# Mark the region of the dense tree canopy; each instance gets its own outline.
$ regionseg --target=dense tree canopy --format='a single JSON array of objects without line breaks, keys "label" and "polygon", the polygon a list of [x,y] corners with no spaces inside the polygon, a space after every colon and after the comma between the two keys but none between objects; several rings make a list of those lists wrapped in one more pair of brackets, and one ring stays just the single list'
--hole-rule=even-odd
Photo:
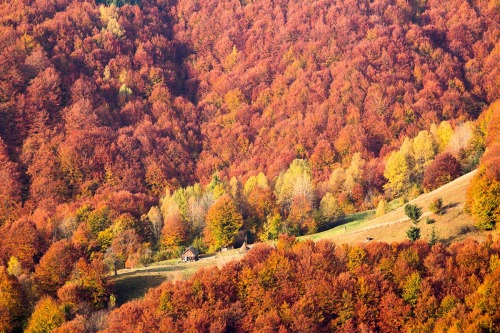
[{"label": "dense tree canopy", "polygon": [[[201,251],[240,242],[244,231],[252,239],[275,239],[282,233],[304,234],[325,228],[345,214],[372,208],[396,197],[410,198],[448,178],[436,164],[450,154],[464,172],[474,169],[486,149],[468,196],[467,206],[481,228],[494,229],[499,215],[498,128],[500,11],[497,1],[473,0],[469,1],[325,0],[302,1],[232,0],[21,0],[0,2],[0,282],[9,305],[0,307],[0,330],[50,330],[62,324],[60,331],[98,331],[83,325],[113,302],[108,268],[130,267],[175,256],[191,243]],[[473,251],[455,256],[456,249],[441,250],[475,272],[449,273],[469,282],[453,290],[441,269],[450,268],[435,258],[437,269],[421,265],[426,253],[416,241],[407,252],[381,246],[380,256],[385,258],[369,276],[354,275],[376,254],[358,247],[335,257],[336,264],[348,259],[348,271],[310,255],[314,269],[294,261],[314,246],[309,243],[284,254],[261,247],[251,266],[240,273],[236,263],[220,279],[237,285],[215,302],[232,305],[228,308],[202,302],[204,291],[220,282],[205,277],[192,288],[199,306],[180,327],[187,331],[245,327],[266,331],[338,328],[344,331],[366,331],[373,327],[391,331],[430,325],[446,331],[458,316],[463,327],[494,327],[498,320],[485,290],[495,292],[496,270],[473,256]],[[175,303],[178,295],[168,287],[156,298],[161,302],[150,315],[171,311],[153,330],[167,330],[185,315]],[[123,319],[146,318],[138,307],[133,317],[118,311],[111,318],[111,326]],[[440,309],[433,323],[415,322],[426,316],[426,308]],[[312,277],[316,284],[308,288],[296,274]],[[317,278],[313,272],[342,273],[333,277]],[[332,253],[331,245],[317,245],[317,252]],[[282,288],[283,295],[268,295],[262,290]],[[388,286],[377,290],[372,284],[383,281]],[[246,305],[238,298],[254,293]],[[327,296],[317,286],[334,289]],[[44,321],[43,312],[50,313],[50,326]],[[295,264],[305,270],[291,272]],[[445,295],[436,290],[444,285]]]},{"label": "dense tree canopy", "polygon": [[133,332],[140,328],[155,331],[183,332],[188,331],[281,332],[329,332],[333,331],[354,332],[367,331],[400,332],[424,329],[432,331],[452,331],[458,327],[471,331],[485,331],[496,332],[500,321],[498,297],[500,290],[499,242],[480,244],[472,239],[449,247],[439,243],[431,247],[425,242],[392,244],[372,243],[363,247],[338,246],[324,241],[316,243],[309,241],[274,249],[266,244],[254,247],[241,262],[201,271],[187,281],[175,283],[167,282],[147,294],[144,300],[131,302],[110,313],[107,332]]}]

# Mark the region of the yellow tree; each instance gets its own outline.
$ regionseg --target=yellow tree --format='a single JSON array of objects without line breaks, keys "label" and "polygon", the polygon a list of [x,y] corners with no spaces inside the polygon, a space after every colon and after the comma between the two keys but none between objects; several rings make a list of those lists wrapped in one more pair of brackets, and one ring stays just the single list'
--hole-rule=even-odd
[{"label": "yellow tree", "polygon": [[243,224],[243,218],[232,199],[227,195],[223,195],[212,205],[207,214],[206,220],[205,237],[206,243],[210,245],[210,250],[213,251],[221,247],[229,245],[233,241],[239,230]]},{"label": "yellow tree", "polygon": [[361,153],[355,153],[352,158],[350,166],[346,169],[345,173],[345,177],[344,188],[349,194],[351,194],[356,184],[360,182],[363,177],[363,169],[365,162],[361,157]]},{"label": "yellow tree", "polygon": [[248,197],[255,187],[259,187],[263,189],[268,189],[269,187],[269,182],[266,176],[261,172],[256,176],[252,176],[248,178],[244,185],[244,190],[243,188],[244,194],[247,198]]},{"label": "yellow tree", "polygon": [[290,165],[289,169],[278,177],[275,188],[278,201],[284,211],[289,212],[293,202],[299,203],[304,206],[307,204],[312,205],[314,198],[314,188],[312,182],[312,173],[307,161],[300,159],[295,159]]},{"label": "yellow tree", "polygon": [[417,181],[418,182],[422,182],[425,167],[430,164],[436,153],[436,149],[433,137],[429,132],[425,131],[420,131],[417,136],[414,138],[412,147],[415,164],[414,169],[414,175]]},{"label": "yellow tree", "polygon": [[451,137],[453,134],[453,130],[449,122],[445,121],[441,122],[437,129],[436,134],[437,135],[436,140],[438,144],[439,152],[440,152],[444,151],[450,141]]},{"label": "yellow tree", "polygon": [[330,222],[342,216],[343,216],[343,212],[337,199],[334,195],[329,192],[327,192],[322,199],[320,203],[319,211],[321,220],[321,223],[325,224]]},{"label": "yellow tree", "polygon": [[478,170],[471,182],[468,189],[465,208],[473,217],[478,227],[482,229],[492,229],[499,225],[500,217],[500,124],[500,112],[497,111],[500,109],[500,103],[497,102],[492,104],[486,112],[492,115],[485,121],[489,121],[487,127],[485,140],[487,144],[487,148],[485,153],[481,160]]},{"label": "yellow tree", "polygon": [[387,161],[384,172],[384,177],[389,181],[384,187],[395,195],[402,195],[408,190],[410,185],[411,165],[407,155],[400,151],[391,153]]},{"label": "yellow tree", "polygon": [[37,303],[30,319],[26,328],[25,333],[48,333],[61,325],[65,320],[64,310],[62,308],[53,298],[49,297],[44,297]]}]

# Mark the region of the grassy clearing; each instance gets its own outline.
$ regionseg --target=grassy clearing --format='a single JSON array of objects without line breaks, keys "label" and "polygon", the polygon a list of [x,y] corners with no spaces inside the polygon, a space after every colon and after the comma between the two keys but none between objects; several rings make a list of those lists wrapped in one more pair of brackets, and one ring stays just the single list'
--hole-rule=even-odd
[{"label": "grassy clearing", "polygon": [[147,267],[143,267],[134,269],[123,269],[118,271],[118,275],[112,278],[115,283],[115,292],[117,299],[117,306],[134,299],[142,298],[149,289],[160,285],[167,280],[172,281],[184,280],[195,274],[199,269],[214,266],[221,267],[225,264],[231,261],[240,259],[244,256],[239,254],[238,250],[234,249],[219,253],[215,256],[210,256],[198,261],[185,263],[175,259],[168,260],[155,263]]},{"label": "grassy clearing", "polygon": [[350,215],[336,222],[337,226],[325,231],[321,232],[315,234],[298,237],[298,241],[304,240],[311,239],[315,241],[318,240],[331,238],[331,237],[353,232],[354,231],[359,230],[367,224],[365,223],[375,217],[375,213],[374,209],[369,211],[361,212]]},{"label": "grassy clearing", "polygon": [[[421,239],[429,239],[433,228],[435,229],[438,239],[443,242],[448,243],[459,241],[467,237],[471,237],[483,240],[487,233],[478,231],[474,226],[472,219],[463,210],[467,186],[475,172],[471,172],[436,190],[422,195],[409,202],[423,208],[423,216],[418,226],[421,230]],[[339,225],[331,229],[316,234],[299,237],[299,241],[310,239],[316,241],[323,239],[328,239],[340,244],[345,243],[353,244],[366,242],[368,238],[375,241],[393,242],[407,240],[406,231],[412,224],[405,214],[399,200],[395,200],[389,204],[393,210],[381,217],[375,217],[375,211],[369,211],[352,214],[337,222]],[[167,280],[175,281],[187,279],[201,268],[216,266],[220,267],[229,261],[240,260],[243,256],[235,249],[192,263],[181,263],[176,259],[159,262],[148,267],[129,270],[120,270],[115,278],[117,299],[118,305],[130,300],[142,297],[149,288],[155,287]],[[441,215],[432,214],[427,207],[437,197],[442,197],[444,209]],[[434,224],[425,224],[426,217],[436,220]]]}]

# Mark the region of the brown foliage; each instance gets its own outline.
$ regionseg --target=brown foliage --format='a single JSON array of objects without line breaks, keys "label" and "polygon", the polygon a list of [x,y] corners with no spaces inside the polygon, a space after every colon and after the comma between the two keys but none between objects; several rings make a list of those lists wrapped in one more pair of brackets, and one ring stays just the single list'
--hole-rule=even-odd
[{"label": "brown foliage", "polygon": [[447,153],[442,153],[437,156],[429,165],[425,170],[424,175],[424,187],[428,190],[433,190],[444,185],[449,182],[460,176],[461,168],[459,163],[451,154]]},{"label": "brown foliage", "polygon": [[2,237],[0,241],[0,253],[4,262],[8,262],[10,257],[15,256],[19,261],[24,269],[31,271],[44,252],[45,248],[43,239],[40,236],[34,224],[30,221],[24,218],[5,226],[1,230]]},{"label": "brown foliage", "polygon": [[51,245],[47,251],[41,258],[39,263],[36,267],[33,277],[37,291],[40,295],[45,294],[55,296],[58,289],[65,284],[67,280],[69,280],[74,269],[74,266],[79,256],[77,251],[69,240],[61,240]]}]

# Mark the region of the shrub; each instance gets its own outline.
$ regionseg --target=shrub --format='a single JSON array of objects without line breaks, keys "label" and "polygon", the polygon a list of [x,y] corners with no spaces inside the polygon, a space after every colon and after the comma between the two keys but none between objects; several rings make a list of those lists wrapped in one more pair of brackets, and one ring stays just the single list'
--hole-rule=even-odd
[{"label": "shrub", "polygon": [[378,204],[376,211],[376,216],[378,217],[386,214],[387,210],[387,201],[385,200],[381,200]]},{"label": "shrub", "polygon": [[426,219],[426,224],[434,224],[435,222],[435,220],[428,217]]},{"label": "shrub", "polygon": [[441,214],[442,212],[443,204],[443,200],[441,197],[437,197],[439,198],[435,198],[430,204],[429,207],[428,207],[431,212],[435,214]]}]

